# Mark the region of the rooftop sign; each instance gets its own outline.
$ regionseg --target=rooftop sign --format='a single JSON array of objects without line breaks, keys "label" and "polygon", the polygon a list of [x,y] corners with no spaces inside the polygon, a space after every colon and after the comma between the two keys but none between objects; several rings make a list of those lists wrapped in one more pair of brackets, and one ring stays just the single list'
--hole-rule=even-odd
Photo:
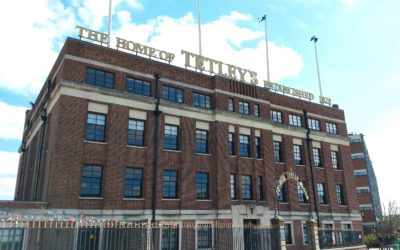
[{"label": "rooftop sign", "polygon": [[[185,62],[185,68],[192,68],[202,72],[207,72],[213,75],[218,75],[239,81],[248,83],[256,86],[259,82],[257,76],[257,72],[246,69],[199,55],[183,50],[181,50],[181,54],[184,56]],[[148,57],[150,59],[156,59],[172,63],[176,56],[172,53],[154,48],[121,38],[117,37],[116,40],[116,48],[125,50]],[[287,87],[276,83],[270,82],[264,80],[264,87],[270,90],[284,94],[286,94],[310,101],[314,100],[314,95],[311,93],[293,88]],[[108,34],[86,28],[79,26],[75,26],[79,31],[79,37],[84,38],[104,44],[108,44]],[[323,104],[331,105],[331,99],[326,97],[320,96],[320,103]]]}]

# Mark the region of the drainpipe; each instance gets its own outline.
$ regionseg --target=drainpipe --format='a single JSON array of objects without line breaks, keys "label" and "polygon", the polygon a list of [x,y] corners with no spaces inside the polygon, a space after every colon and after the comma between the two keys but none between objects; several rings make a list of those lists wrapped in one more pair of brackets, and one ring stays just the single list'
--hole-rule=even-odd
[{"label": "drainpipe", "polygon": [[307,111],[305,110],[303,110],[304,117],[305,121],[305,125],[307,130],[307,138],[306,136],[307,145],[309,160],[309,164],[311,172],[311,178],[314,196],[314,205],[317,218],[318,226],[319,227],[321,226],[320,222],[318,206],[318,202],[317,198],[318,192],[316,192],[316,185],[314,177],[314,168],[312,150],[312,140],[310,137],[310,129],[308,123],[308,118]]},{"label": "drainpipe", "polygon": [[160,103],[159,88],[159,79],[161,78],[160,74],[156,73],[158,74],[154,74],[154,76],[156,80],[156,104],[154,112],[155,121],[154,132],[153,158],[153,167],[152,190],[152,218],[151,222],[152,226],[152,234],[153,246],[155,246],[156,241],[155,237],[156,231],[155,223],[156,209],[156,197],[157,191],[158,159],[158,149],[159,139],[158,135],[159,131],[159,121],[161,113],[160,109],[159,108]]}]

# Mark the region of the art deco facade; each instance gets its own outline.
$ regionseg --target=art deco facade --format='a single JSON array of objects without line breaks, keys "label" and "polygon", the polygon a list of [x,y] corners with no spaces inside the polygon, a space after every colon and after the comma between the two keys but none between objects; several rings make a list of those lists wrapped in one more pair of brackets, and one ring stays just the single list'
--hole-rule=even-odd
[{"label": "art deco facade", "polygon": [[[311,216],[318,220],[321,228],[362,230],[344,112],[336,106],[330,107],[272,92],[267,89],[216,75],[212,76],[86,42],[68,38],[44,86],[31,110],[27,112],[19,168],[15,201],[42,201],[47,209],[61,209],[66,214],[86,214],[100,217],[131,218],[148,221],[153,220],[163,224],[176,223],[182,228],[186,225],[217,226],[221,224],[239,227],[250,223],[262,227],[268,227],[276,209],[285,221],[286,242],[289,249],[309,249],[309,234],[305,225]],[[309,201],[297,182],[286,181],[279,195],[275,195],[277,179],[286,171],[293,171],[308,193]],[[211,231],[205,231],[206,237],[211,237]]]},{"label": "art deco facade", "polygon": [[351,134],[349,135],[351,151],[351,155],[353,163],[357,195],[359,205],[359,209],[363,219],[364,232],[367,233],[376,232],[377,224],[382,218],[382,213],[381,204],[377,182],[371,159],[370,158],[364,138],[364,134]]}]

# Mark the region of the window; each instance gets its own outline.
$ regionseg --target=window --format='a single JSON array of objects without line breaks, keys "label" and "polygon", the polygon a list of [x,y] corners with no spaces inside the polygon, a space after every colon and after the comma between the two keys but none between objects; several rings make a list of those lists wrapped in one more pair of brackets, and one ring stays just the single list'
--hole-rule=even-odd
[{"label": "window", "polygon": [[[286,187],[287,183],[286,182],[282,184],[281,189],[279,193],[279,202],[287,202],[287,191]],[[277,181],[278,183],[278,178]]]},{"label": "window", "polygon": [[197,227],[197,249],[212,249],[212,229],[211,224],[199,224]]},{"label": "window", "polygon": [[127,92],[128,92],[140,95],[149,96],[150,96],[151,91],[151,87],[150,82],[145,81],[128,77],[126,80],[126,88]]},{"label": "window", "polygon": [[3,223],[3,225],[0,229],[0,249],[4,250],[9,249],[13,249],[17,250],[18,249],[23,249],[24,233],[24,229],[20,228],[7,228]]},{"label": "window", "polygon": [[169,225],[163,225],[162,229],[161,230],[161,249],[164,250],[178,250],[179,248],[179,226],[173,225],[175,226]]},{"label": "window", "polygon": [[234,112],[234,100],[231,98],[229,98],[228,101],[228,109],[230,112]]},{"label": "window", "polygon": [[88,115],[86,128],[85,139],[91,141],[105,142],[105,133],[106,115],[102,114],[94,113],[89,112]]},{"label": "window", "polygon": [[236,200],[237,199],[236,186],[236,175],[234,174],[230,174],[230,195],[232,200]]},{"label": "window", "polygon": [[196,199],[209,199],[209,192],[208,177],[208,173],[199,172],[197,173],[196,174]]},{"label": "window", "polygon": [[288,223],[284,223],[285,240],[286,245],[289,245],[293,244],[292,237],[291,226],[292,225]]},{"label": "window", "polygon": [[313,154],[314,166],[317,167],[321,167],[321,162],[320,149],[318,148],[313,148],[312,151],[313,149]]},{"label": "window", "polygon": [[208,131],[204,130],[196,129],[196,153],[202,153],[207,154],[208,152]]},{"label": "window", "polygon": [[144,146],[144,121],[140,120],[131,119],[129,120],[128,129],[128,144],[131,145],[140,146]]},{"label": "window", "polygon": [[257,179],[258,195],[258,200],[260,201],[264,201],[264,197],[263,184],[263,180],[262,176],[258,176]]},{"label": "window", "polygon": [[135,168],[127,167],[125,171],[124,197],[127,198],[140,198],[144,196],[142,196],[143,170],[140,168]]},{"label": "window", "polygon": [[164,149],[177,150],[178,150],[179,128],[178,126],[170,125],[166,124],[164,128]]},{"label": "window", "polygon": [[327,122],[326,125],[326,132],[333,134],[337,134],[337,126],[336,124]]},{"label": "window", "polygon": [[343,186],[339,184],[337,184],[336,187],[336,195],[337,201],[339,205],[345,205],[344,194],[343,190]]},{"label": "window", "polygon": [[99,70],[88,68],[86,74],[86,83],[91,85],[108,88],[114,89],[114,74]]},{"label": "window", "polygon": [[283,162],[282,157],[282,155],[281,142],[275,141],[273,141],[274,158],[274,161],[277,162]]},{"label": "window", "polygon": [[297,183],[297,188],[298,198],[298,202],[301,203],[306,203],[307,199],[306,200],[304,189],[303,190],[304,185],[303,187],[301,186],[302,182],[300,181],[301,182]]},{"label": "window", "polygon": [[252,184],[251,176],[247,175],[242,175],[241,177],[242,197],[243,200],[249,200],[253,199]]},{"label": "window", "polygon": [[340,169],[340,167],[338,159],[338,151],[331,150],[333,151],[331,151],[332,167],[335,169]]},{"label": "window", "polygon": [[280,123],[283,123],[282,117],[282,113],[278,111],[274,111],[272,110],[270,111],[271,119],[274,122]]},{"label": "window", "polygon": [[178,172],[173,170],[164,170],[163,175],[163,198],[178,198]]},{"label": "window", "polygon": [[176,88],[167,86],[163,86],[162,89],[162,99],[170,101],[179,103],[183,103],[183,90],[181,89]]},{"label": "window", "polygon": [[363,170],[354,170],[354,175],[357,176],[367,176],[367,170],[365,169],[361,169]]},{"label": "window", "polygon": [[102,175],[102,166],[96,165],[92,165],[84,164],[83,167],[83,171],[82,175],[81,184],[80,196],[83,197],[101,197]]},{"label": "window", "polygon": [[80,250],[85,249],[90,250],[94,250],[99,248],[100,228],[98,227],[87,227],[85,228],[81,227],[77,229],[79,230],[78,231],[77,248],[76,249]]},{"label": "window", "polygon": [[228,144],[229,155],[234,155],[236,154],[235,149],[234,133],[229,133]]},{"label": "window", "polygon": [[301,165],[303,164],[302,159],[301,145],[297,145],[295,144],[293,145],[294,161],[296,165]]},{"label": "window", "polygon": [[250,157],[250,149],[249,140],[249,136],[245,135],[239,135],[240,147],[240,156],[245,157]]},{"label": "window", "polygon": [[303,231],[303,243],[304,245],[308,245],[310,241],[309,233],[309,229],[307,225],[308,224],[303,223],[302,225]]},{"label": "window", "polygon": [[258,104],[254,104],[254,115],[258,117],[260,117],[260,113],[259,106]]},{"label": "window", "polygon": [[250,114],[249,109],[249,104],[248,102],[240,101],[239,102],[239,113],[242,114],[248,115]]},{"label": "window", "polygon": [[351,154],[351,158],[354,160],[359,159],[363,159],[364,157],[364,153],[353,153],[355,154]]},{"label": "window", "polygon": [[211,97],[206,95],[197,93],[193,93],[192,96],[192,105],[198,107],[209,109],[211,108]]},{"label": "window", "polygon": [[289,114],[289,124],[293,126],[302,127],[301,118],[301,117],[297,115]]},{"label": "window", "polygon": [[312,119],[309,118],[308,120],[308,124],[309,128],[313,130],[318,130],[318,131],[322,130],[320,128],[320,122],[318,120]]},{"label": "window", "polygon": [[261,154],[261,146],[260,137],[255,137],[256,154],[256,158],[260,158],[262,157]]},{"label": "window", "polygon": [[327,198],[325,192],[325,187],[324,183],[317,183],[317,188],[319,200],[320,205],[321,204],[327,204]]}]

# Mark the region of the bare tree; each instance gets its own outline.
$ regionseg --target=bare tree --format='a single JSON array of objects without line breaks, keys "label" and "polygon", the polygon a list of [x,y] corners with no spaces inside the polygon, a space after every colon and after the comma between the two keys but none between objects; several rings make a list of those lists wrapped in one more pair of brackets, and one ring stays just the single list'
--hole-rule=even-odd
[{"label": "bare tree", "polygon": [[398,202],[389,200],[387,204],[387,207],[384,203],[383,206],[383,219],[379,224],[379,230],[381,233],[385,233],[390,234],[397,232],[397,230],[400,226],[400,208],[397,203]]}]

